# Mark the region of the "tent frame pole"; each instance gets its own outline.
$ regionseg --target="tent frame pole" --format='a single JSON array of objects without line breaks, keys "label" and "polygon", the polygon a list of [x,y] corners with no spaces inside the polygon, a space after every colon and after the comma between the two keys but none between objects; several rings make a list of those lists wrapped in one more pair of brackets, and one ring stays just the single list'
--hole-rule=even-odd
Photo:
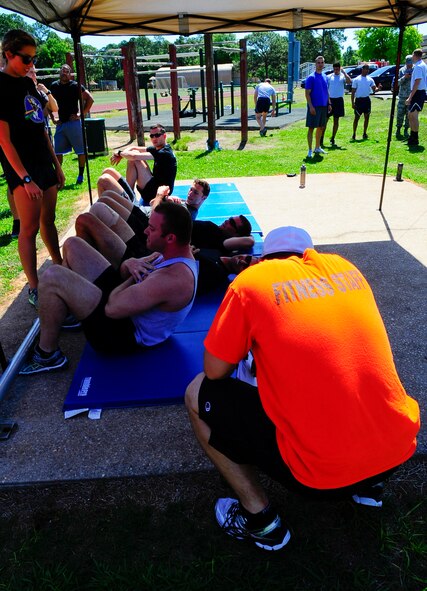
[{"label": "tent frame pole", "polygon": [[76,71],[76,76],[78,84],[78,90],[80,114],[85,160],[85,165],[87,177],[87,182],[89,194],[90,205],[93,205],[92,191],[91,187],[90,172],[87,143],[87,137],[85,124],[84,107],[82,92],[82,87],[80,82],[84,77],[84,70],[82,49],[80,41],[80,33],[74,29],[71,34],[73,40]]},{"label": "tent frame pole", "polygon": [[398,80],[403,42],[403,38],[405,29],[405,25],[401,25],[399,28],[399,33],[396,63],[396,67],[392,92],[392,101],[389,122],[388,136],[387,141],[382,183],[379,206],[379,210],[381,213],[382,208],[385,186],[389,156],[394,123],[394,118],[396,102],[398,91]]}]

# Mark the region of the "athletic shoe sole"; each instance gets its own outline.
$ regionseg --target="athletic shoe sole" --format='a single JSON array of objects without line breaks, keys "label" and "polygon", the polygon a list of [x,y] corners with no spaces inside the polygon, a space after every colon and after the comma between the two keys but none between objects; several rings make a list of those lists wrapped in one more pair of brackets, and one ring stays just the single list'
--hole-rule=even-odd
[{"label": "athletic shoe sole", "polygon": [[21,375],[33,375],[39,373],[44,373],[56,370],[67,367],[69,363],[68,359],[64,356],[60,363],[53,366],[44,366],[36,362],[32,362],[26,365],[19,373]]},{"label": "athletic shoe sole", "polygon": [[277,551],[283,548],[289,541],[291,537],[290,531],[288,530],[285,535],[285,536],[282,541],[278,544],[271,546],[273,545],[267,545],[255,540],[256,539],[252,538],[255,543],[256,546],[264,550],[271,551]]}]

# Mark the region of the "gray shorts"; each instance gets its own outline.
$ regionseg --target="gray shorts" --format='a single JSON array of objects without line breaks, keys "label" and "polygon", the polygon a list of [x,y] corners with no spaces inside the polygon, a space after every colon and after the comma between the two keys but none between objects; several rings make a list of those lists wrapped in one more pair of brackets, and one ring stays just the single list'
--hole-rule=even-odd
[{"label": "gray shorts", "polygon": [[325,127],[327,119],[327,107],[315,107],[316,112],[315,116],[311,114],[308,106],[307,105],[306,127],[311,128]]},{"label": "gray shorts", "polygon": [[55,153],[61,155],[68,153],[73,149],[76,154],[79,155],[84,154],[84,148],[81,122],[79,119],[74,121],[70,121],[63,123],[57,124],[54,140]]}]

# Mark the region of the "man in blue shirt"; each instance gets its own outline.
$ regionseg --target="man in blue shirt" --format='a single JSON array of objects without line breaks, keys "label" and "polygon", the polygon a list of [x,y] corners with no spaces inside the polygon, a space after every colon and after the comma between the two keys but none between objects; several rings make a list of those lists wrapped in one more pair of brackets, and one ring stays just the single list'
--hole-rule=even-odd
[{"label": "man in blue shirt", "polygon": [[309,148],[307,157],[311,158],[313,155],[312,145],[314,128],[316,128],[316,136],[314,154],[323,154],[327,153],[320,146],[321,140],[326,126],[326,122],[328,107],[328,88],[327,79],[323,72],[325,62],[323,56],[318,56],[315,61],[315,71],[306,78],[305,85],[305,94],[307,102],[307,108],[306,127],[308,127],[307,139]]}]

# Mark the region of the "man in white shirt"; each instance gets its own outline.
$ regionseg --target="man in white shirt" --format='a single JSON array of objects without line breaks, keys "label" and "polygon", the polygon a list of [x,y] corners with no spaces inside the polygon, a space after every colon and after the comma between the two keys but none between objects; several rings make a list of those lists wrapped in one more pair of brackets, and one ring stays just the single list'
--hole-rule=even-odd
[{"label": "man in white shirt", "polygon": [[263,138],[267,133],[266,122],[267,115],[271,106],[272,106],[271,117],[275,116],[276,96],[275,90],[271,83],[270,79],[266,78],[264,82],[257,85],[254,92],[255,112],[256,119],[260,129],[260,134]]},{"label": "man in white shirt", "polygon": [[408,115],[411,132],[407,142],[409,146],[419,146],[419,140],[418,136],[419,128],[419,114],[422,110],[426,99],[427,75],[427,67],[422,58],[422,49],[415,49],[412,55],[412,60],[414,65],[411,78],[411,91],[406,102],[408,106]]},{"label": "man in white shirt", "polygon": [[328,113],[327,123],[331,116],[333,116],[333,128],[330,142],[333,147],[335,144],[335,139],[339,126],[339,118],[345,116],[344,101],[344,96],[345,84],[351,84],[352,80],[342,68],[340,62],[333,63],[333,73],[327,75],[329,96],[329,104],[331,105],[331,109]]},{"label": "man in white shirt", "polygon": [[364,115],[364,121],[363,140],[368,139],[367,131],[368,127],[371,109],[371,103],[370,96],[371,92],[374,93],[382,88],[380,83],[377,88],[373,79],[368,75],[369,71],[369,64],[364,64],[360,75],[353,80],[351,93],[352,107],[354,110],[354,116],[352,141],[356,141],[356,133],[359,120],[362,114]]}]

